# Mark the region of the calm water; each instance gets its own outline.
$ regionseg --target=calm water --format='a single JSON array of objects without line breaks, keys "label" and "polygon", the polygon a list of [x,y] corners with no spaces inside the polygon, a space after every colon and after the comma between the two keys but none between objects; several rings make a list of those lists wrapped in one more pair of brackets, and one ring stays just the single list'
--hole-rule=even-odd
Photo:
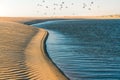
[{"label": "calm water", "polygon": [[120,20],[59,20],[57,21],[49,21],[42,23],[35,24],[34,26],[41,27],[42,27],[48,30],[50,34],[47,41],[47,49],[48,53],[52,59],[63,72],[72,80],[120,80]]}]

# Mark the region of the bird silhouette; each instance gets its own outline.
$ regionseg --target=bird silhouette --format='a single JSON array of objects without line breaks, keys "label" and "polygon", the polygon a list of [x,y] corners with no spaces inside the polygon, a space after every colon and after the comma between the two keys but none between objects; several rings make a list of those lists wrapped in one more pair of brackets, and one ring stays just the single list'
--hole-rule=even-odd
[{"label": "bird silhouette", "polygon": [[74,5],[74,3],[71,3],[71,5]]},{"label": "bird silhouette", "polygon": [[38,7],[40,4],[37,4]]},{"label": "bird silhouette", "polygon": [[45,3],[45,0],[41,1],[44,3]]},{"label": "bird silhouette", "polygon": [[86,8],[87,6],[87,4],[83,3],[83,8]]},{"label": "bird silhouette", "polygon": [[91,10],[91,8],[88,8],[88,10]]},{"label": "bird silhouette", "polygon": [[91,4],[94,4],[94,2],[91,2]]},{"label": "bird silhouette", "polygon": [[46,8],[49,8],[47,5]]},{"label": "bird silhouette", "polygon": [[55,3],[52,5],[57,6],[59,5]]},{"label": "bird silhouette", "polygon": [[56,8],[52,8],[55,10],[56,10]]},{"label": "bird silhouette", "polygon": [[64,8],[69,8],[67,6]]},{"label": "bird silhouette", "polygon": [[65,2],[62,2],[63,5]]}]

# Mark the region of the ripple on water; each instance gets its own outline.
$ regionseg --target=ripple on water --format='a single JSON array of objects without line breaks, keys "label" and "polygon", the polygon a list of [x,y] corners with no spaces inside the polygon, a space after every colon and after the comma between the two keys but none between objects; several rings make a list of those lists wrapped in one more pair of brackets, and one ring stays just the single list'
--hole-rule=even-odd
[{"label": "ripple on water", "polygon": [[52,59],[63,72],[72,80],[120,80],[120,37],[119,39],[120,33],[120,20],[69,20],[63,21],[59,20],[57,21],[40,23],[39,24],[35,24],[35,26],[40,27],[42,27],[48,30],[50,34],[47,41],[47,50],[49,54]]}]

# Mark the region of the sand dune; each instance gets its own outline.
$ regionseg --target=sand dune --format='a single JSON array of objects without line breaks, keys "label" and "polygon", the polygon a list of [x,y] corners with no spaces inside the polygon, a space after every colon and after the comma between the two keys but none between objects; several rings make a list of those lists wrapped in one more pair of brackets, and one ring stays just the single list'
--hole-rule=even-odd
[{"label": "sand dune", "polygon": [[38,31],[36,28],[31,27],[31,28],[27,26],[21,24],[10,22],[0,22],[0,80],[5,80],[14,79],[12,80],[16,79],[16,80],[25,78],[25,79],[29,78],[27,77],[28,71],[27,73],[27,68],[24,61],[25,61],[25,56],[24,52],[25,48],[31,39]]},{"label": "sand dune", "polygon": [[47,33],[47,31],[33,27],[25,25],[19,23],[11,22],[7,22],[3,21],[1,22],[0,23],[0,80],[36,80],[67,80],[67,78],[59,71],[57,67],[53,65],[53,64],[46,55],[44,51],[44,41],[46,37]]}]

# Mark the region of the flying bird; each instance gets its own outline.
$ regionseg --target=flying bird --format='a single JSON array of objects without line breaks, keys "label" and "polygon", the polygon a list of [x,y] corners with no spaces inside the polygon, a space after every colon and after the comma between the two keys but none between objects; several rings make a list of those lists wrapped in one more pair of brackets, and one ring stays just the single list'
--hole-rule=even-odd
[{"label": "flying bird", "polygon": [[46,8],[49,8],[47,5]]},{"label": "flying bird", "polygon": [[69,8],[67,6],[64,8]]},{"label": "flying bird", "polygon": [[41,1],[44,3],[45,1],[46,0]]},{"label": "flying bird", "polygon": [[52,8],[55,10],[56,10],[56,8]]},{"label": "flying bird", "polygon": [[91,2],[91,4],[94,4],[94,2]]},{"label": "flying bird", "polygon": [[37,4],[37,6],[40,6],[40,4]]},{"label": "flying bird", "polygon": [[83,3],[83,8],[86,8],[87,6],[87,4]]},{"label": "flying bird", "polygon": [[70,4],[73,5],[74,5],[74,3]]},{"label": "flying bird", "polygon": [[65,2],[62,2],[63,5]]},{"label": "flying bird", "polygon": [[59,5],[55,3],[52,5],[57,6]]},{"label": "flying bird", "polygon": [[88,8],[88,10],[91,10],[91,8]]}]

